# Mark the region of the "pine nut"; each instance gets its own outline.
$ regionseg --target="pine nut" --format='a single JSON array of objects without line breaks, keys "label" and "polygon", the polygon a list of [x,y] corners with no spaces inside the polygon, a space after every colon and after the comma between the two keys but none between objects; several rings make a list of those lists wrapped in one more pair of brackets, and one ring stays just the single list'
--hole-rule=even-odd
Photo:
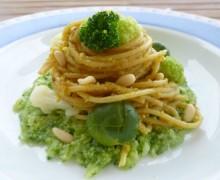
[{"label": "pine nut", "polygon": [[156,80],[160,80],[164,79],[164,74],[163,73],[160,73],[156,74],[155,78]]},{"label": "pine nut", "polygon": [[129,86],[133,84],[136,80],[136,78],[134,74],[126,74],[128,75],[124,75],[120,77],[119,78],[116,82],[118,84],[124,86]]},{"label": "pine nut", "polygon": [[60,140],[63,142],[68,143],[69,143],[73,140],[73,136],[69,133],[59,128],[54,127],[53,129],[52,127],[52,131],[55,136]]},{"label": "pine nut", "polygon": [[88,76],[84,78],[81,78],[77,80],[80,85],[82,85],[96,83],[96,81],[95,77],[91,76]]},{"label": "pine nut", "polygon": [[56,59],[59,64],[59,65],[64,66],[65,66],[66,63],[65,58],[65,57],[62,51],[56,50],[54,51],[54,55]]},{"label": "pine nut", "polygon": [[192,121],[195,115],[196,110],[194,106],[192,104],[188,104],[185,109],[184,111],[184,115],[183,120],[187,122],[188,122]]}]

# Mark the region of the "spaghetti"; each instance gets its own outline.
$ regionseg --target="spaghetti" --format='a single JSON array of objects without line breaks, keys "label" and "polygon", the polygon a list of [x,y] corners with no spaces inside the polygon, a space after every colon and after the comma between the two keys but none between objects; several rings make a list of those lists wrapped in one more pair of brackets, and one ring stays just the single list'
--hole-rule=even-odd
[{"label": "spaghetti", "polygon": [[[119,48],[115,48],[99,53],[94,52],[86,48],[80,41],[77,35],[81,23],[80,21],[71,24],[65,27],[61,40],[52,47],[50,55],[47,61],[41,69],[41,74],[51,70],[53,78],[53,86],[58,96],[80,110],[78,115],[79,119],[86,119],[86,115],[96,104],[113,102],[125,100],[130,101],[136,108],[139,113],[141,118],[144,123],[162,126],[173,126],[178,128],[189,129],[198,127],[201,121],[201,117],[196,106],[196,115],[191,122],[184,122],[175,107],[184,100],[184,96],[180,94],[178,87],[175,83],[169,81],[163,76],[158,81],[157,77],[162,75],[159,72],[160,64],[164,59],[165,51],[156,52],[152,47],[152,39],[143,29],[139,37],[128,43],[123,45]],[[126,74],[134,74],[136,78],[136,82],[129,87],[126,87],[116,84],[117,79]],[[95,83],[82,84],[77,83],[77,79],[87,77],[92,76],[98,81]],[[156,116],[158,122],[153,122],[150,116]],[[57,58],[55,54],[57,51],[62,55]],[[184,109],[187,104],[182,108]]]}]

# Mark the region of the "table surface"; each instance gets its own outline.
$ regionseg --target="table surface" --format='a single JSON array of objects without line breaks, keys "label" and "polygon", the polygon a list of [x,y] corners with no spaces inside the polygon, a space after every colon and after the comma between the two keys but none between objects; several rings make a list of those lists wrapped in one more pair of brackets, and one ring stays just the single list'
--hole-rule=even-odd
[{"label": "table surface", "polygon": [[0,0],[0,21],[14,17],[23,15],[42,11],[58,9],[74,7],[90,6],[94,6],[101,5],[99,6],[110,5],[121,5],[138,6],[156,8],[165,9],[169,8],[174,10],[186,12],[205,16],[213,18],[220,20],[220,0]]}]

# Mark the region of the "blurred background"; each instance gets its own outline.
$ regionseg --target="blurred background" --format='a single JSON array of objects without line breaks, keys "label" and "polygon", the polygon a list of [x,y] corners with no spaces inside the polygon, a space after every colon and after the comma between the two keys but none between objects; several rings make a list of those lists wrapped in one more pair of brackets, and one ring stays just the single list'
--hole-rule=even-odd
[{"label": "blurred background", "polygon": [[58,9],[86,6],[95,6],[116,5],[122,5],[147,7],[165,9],[171,9],[205,16],[217,19],[220,19],[220,0],[0,0],[0,21],[14,17],[32,13],[43,11]]}]

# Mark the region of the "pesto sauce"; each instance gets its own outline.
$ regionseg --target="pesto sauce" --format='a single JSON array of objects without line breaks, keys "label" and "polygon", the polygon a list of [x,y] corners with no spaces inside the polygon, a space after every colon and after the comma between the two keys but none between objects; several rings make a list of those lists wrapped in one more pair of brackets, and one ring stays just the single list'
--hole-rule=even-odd
[{"label": "pesto sauce", "polygon": [[[15,103],[14,110],[19,114],[21,130],[20,138],[22,142],[34,145],[44,145],[46,148],[48,159],[56,158],[62,161],[74,161],[85,167],[86,167],[86,175],[89,177],[96,174],[106,166],[109,164],[117,164],[119,160],[121,145],[107,146],[102,145],[92,138],[89,133],[84,121],[77,120],[73,117],[67,117],[63,110],[55,110],[48,114],[43,113],[40,109],[32,106],[29,100],[29,97],[34,87],[38,85],[46,85],[51,88],[51,78],[49,73],[45,76],[41,76],[34,82],[33,87],[25,91],[21,98]],[[158,128],[147,135],[138,134],[135,139],[131,140],[129,143],[131,146],[131,150],[128,155],[126,165],[124,168],[131,168],[144,156],[150,155],[151,156],[155,156],[182,143],[184,139],[185,132],[171,128]],[[60,141],[52,134],[52,127],[57,127],[62,129],[73,135],[74,139],[71,143],[67,144]]]}]

